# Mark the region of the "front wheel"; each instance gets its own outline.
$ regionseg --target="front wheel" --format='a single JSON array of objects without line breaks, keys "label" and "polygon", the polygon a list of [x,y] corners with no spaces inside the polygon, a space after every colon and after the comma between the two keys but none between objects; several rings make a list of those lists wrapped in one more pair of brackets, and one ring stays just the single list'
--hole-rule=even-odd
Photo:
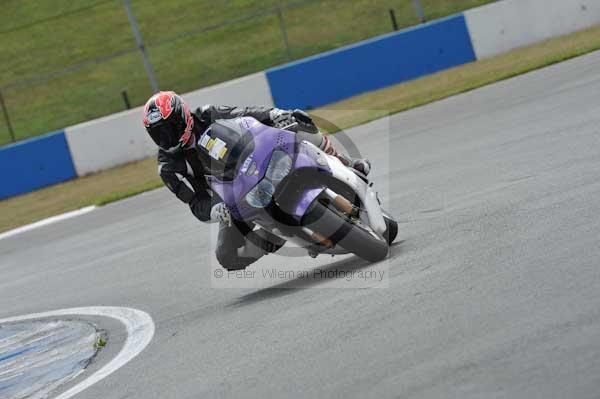
[{"label": "front wheel", "polygon": [[367,226],[364,226],[360,221],[354,220],[329,208],[320,202],[316,201],[313,205],[311,210],[303,219],[302,224],[306,227],[332,243],[340,246],[346,250],[370,262],[377,262],[386,258],[389,248],[386,238],[380,236]]},{"label": "front wheel", "polygon": [[387,241],[390,246],[396,238],[398,233],[398,225],[391,215],[385,211],[381,210],[383,211],[383,215],[386,225],[386,230],[383,234]]}]

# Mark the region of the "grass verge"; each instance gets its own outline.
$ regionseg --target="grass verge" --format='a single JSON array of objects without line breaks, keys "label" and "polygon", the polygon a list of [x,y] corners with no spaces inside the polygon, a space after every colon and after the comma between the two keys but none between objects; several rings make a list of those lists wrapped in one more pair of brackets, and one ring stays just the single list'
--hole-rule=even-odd
[{"label": "grass verge", "polygon": [[[600,49],[600,26],[519,49],[485,60],[465,65],[416,80],[354,97],[312,112],[318,118],[325,118],[341,128],[347,128],[373,120],[378,113],[372,110],[381,110],[381,115],[395,113],[461,93]],[[150,158],[12,198],[0,202],[0,232],[47,217],[94,204],[101,205],[121,199],[158,187],[162,185],[156,173],[156,159]],[[370,110],[367,114],[351,110]]]},{"label": "grass verge", "polygon": [[90,205],[102,205],[161,186],[161,182],[156,172],[156,159],[150,158],[66,182],[19,196],[0,201],[0,232],[58,214]]}]

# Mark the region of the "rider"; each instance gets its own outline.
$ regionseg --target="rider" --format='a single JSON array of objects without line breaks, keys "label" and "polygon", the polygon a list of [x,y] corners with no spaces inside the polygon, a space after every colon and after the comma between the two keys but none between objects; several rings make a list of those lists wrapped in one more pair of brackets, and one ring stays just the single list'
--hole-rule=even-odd
[{"label": "rider", "polygon": [[143,114],[143,123],[150,136],[159,148],[158,155],[158,172],[164,183],[181,201],[189,205],[192,212],[201,222],[220,222],[216,255],[220,264],[227,270],[236,270],[243,269],[264,255],[278,250],[283,244],[280,239],[264,231],[260,234],[252,233],[252,228],[241,221],[232,220],[229,210],[219,197],[210,190],[205,178],[207,170],[197,156],[197,140],[208,127],[218,119],[230,119],[245,116],[253,117],[263,124],[281,128],[296,122],[302,125],[307,132],[298,132],[302,139],[310,141],[328,154],[337,157],[342,163],[359,171],[366,175],[370,170],[370,162],[365,159],[351,159],[337,152],[329,138],[321,134],[308,114],[299,110],[291,111],[268,107],[249,107],[241,108],[226,106],[205,105],[192,112],[182,98],[172,91],[161,91],[152,96],[145,104]]}]

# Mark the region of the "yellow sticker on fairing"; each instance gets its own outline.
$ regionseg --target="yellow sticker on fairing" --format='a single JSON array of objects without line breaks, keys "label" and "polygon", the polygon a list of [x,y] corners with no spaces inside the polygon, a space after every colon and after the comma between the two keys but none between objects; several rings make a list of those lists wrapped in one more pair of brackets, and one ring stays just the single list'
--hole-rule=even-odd
[{"label": "yellow sticker on fairing", "polygon": [[204,133],[201,137],[199,141],[200,146],[206,148],[206,146],[208,142],[211,138],[210,137],[207,133]]},{"label": "yellow sticker on fairing", "polygon": [[207,143],[205,146],[206,149],[210,151],[211,149],[214,145],[216,141],[216,139],[212,139],[212,137]]},{"label": "yellow sticker on fairing", "polygon": [[210,157],[217,160],[221,160],[224,157],[228,150],[224,141],[218,138],[212,138],[205,132],[201,137],[199,141],[200,146],[204,147],[209,153]]},{"label": "yellow sticker on fairing", "polygon": [[209,141],[210,149],[207,145],[207,149],[209,150],[209,155],[214,159],[218,160],[222,159],[225,154],[227,151],[226,143],[220,139],[218,138],[217,138],[210,140],[215,142],[211,143]]}]

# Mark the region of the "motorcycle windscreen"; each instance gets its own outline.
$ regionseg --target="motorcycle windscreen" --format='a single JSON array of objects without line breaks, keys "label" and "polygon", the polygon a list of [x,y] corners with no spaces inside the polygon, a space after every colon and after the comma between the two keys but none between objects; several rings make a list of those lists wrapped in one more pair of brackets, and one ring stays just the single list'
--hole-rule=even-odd
[{"label": "motorcycle windscreen", "polygon": [[233,180],[246,157],[254,151],[254,140],[253,135],[236,120],[233,120],[217,120],[205,131],[198,141],[197,145],[200,159],[207,169],[210,174],[221,180]]}]

